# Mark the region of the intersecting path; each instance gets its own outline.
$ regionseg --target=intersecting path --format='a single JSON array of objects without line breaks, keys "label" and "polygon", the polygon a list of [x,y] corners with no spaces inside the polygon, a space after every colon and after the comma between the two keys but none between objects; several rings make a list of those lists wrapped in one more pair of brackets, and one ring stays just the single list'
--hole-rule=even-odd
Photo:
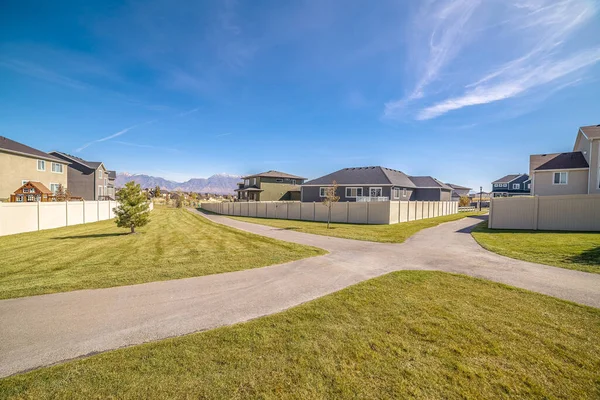
[{"label": "intersecting path", "polygon": [[481,220],[477,218],[466,218],[421,231],[402,244],[383,244],[314,235],[233,220],[222,216],[201,214],[215,222],[268,237],[323,248],[330,254],[278,265],[222,274],[102,289],[85,290],[5,300],[0,300],[0,377],[95,353],[232,324],[277,312],[336,291],[353,284],[397,270],[437,270],[464,274],[503,283],[595,307],[600,307],[600,275],[552,267],[510,259],[484,250],[472,238],[469,230]]}]

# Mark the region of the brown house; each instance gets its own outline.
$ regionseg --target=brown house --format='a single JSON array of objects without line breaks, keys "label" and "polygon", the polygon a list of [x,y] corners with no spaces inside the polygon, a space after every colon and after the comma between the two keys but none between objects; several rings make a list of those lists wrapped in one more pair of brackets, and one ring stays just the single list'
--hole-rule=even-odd
[{"label": "brown house", "polygon": [[14,193],[10,195],[10,202],[45,202],[52,201],[53,192],[40,182],[28,181],[18,189]]}]

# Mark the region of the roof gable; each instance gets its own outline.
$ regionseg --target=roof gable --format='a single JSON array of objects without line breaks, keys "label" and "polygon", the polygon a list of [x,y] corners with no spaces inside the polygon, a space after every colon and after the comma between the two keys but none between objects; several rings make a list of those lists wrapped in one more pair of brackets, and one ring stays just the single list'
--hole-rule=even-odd
[{"label": "roof gable", "polygon": [[588,139],[600,139],[600,125],[590,125],[592,126],[588,126],[580,127],[580,130],[586,135]]},{"label": "roof gable", "polygon": [[272,170],[256,174],[254,174],[242,177],[242,179],[247,179],[255,177],[263,177],[284,178],[300,180],[305,180],[306,178],[278,171]]},{"label": "roof gable", "polygon": [[337,184],[344,185],[375,185],[396,186],[414,188],[414,184],[407,175],[400,171],[395,170],[378,166],[370,166],[366,167],[357,167],[345,168],[315,179],[306,182],[305,185],[331,185],[334,180]]},{"label": "roof gable", "polygon": [[51,161],[59,162],[65,164],[69,163],[61,159],[44,152],[23,144],[7,138],[3,136],[0,136],[0,150],[3,150],[7,152],[29,156]]},{"label": "roof gable", "polygon": [[492,184],[497,183],[509,183],[512,181],[525,174],[510,174],[492,182]]},{"label": "roof gable", "polygon": [[[561,169],[573,169],[590,168],[582,153],[578,151],[578,152],[559,153],[555,154],[547,155],[546,154],[534,156],[539,160],[546,161],[536,168],[535,171]],[[543,159],[547,156],[547,160]]]}]

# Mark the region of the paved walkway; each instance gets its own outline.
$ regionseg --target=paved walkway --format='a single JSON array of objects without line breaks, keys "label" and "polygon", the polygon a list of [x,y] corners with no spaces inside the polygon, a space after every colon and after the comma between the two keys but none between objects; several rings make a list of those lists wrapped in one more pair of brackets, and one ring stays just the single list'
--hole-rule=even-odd
[{"label": "paved walkway", "polygon": [[384,244],[318,236],[237,221],[221,216],[211,215],[206,217],[216,222],[258,234],[283,240],[320,247],[328,250],[330,254],[274,266],[208,276],[103,289],[88,290],[4,300],[0,302],[0,377],[99,352],[231,324],[274,313],[336,291],[353,284],[397,270],[429,269],[461,273],[505,283],[600,308],[600,275],[585,273],[513,260],[483,250],[469,235],[470,228],[480,221],[475,218],[463,219],[419,232],[403,244]]}]

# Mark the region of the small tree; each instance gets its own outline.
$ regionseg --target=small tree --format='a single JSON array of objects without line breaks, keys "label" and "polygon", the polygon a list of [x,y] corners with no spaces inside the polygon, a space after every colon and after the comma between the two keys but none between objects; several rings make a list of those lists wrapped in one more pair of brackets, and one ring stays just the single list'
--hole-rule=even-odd
[{"label": "small tree", "polygon": [[132,181],[125,184],[125,186],[117,192],[118,205],[114,210],[116,217],[116,222],[118,227],[127,227],[131,229],[131,233],[135,233],[135,228],[146,225],[149,221],[149,203],[139,184]]},{"label": "small tree", "polygon": [[183,208],[185,202],[184,195],[183,193],[179,191],[177,194],[176,203],[176,207],[179,208]]},{"label": "small tree", "polygon": [[55,201],[60,202],[62,202],[67,201],[71,199],[71,195],[69,191],[61,184],[59,184],[58,188],[54,196]]},{"label": "small tree", "polygon": [[160,197],[161,193],[160,191],[160,187],[157,185],[154,190],[154,197]]},{"label": "small tree", "polygon": [[327,225],[327,229],[330,229],[331,211],[333,204],[339,201],[340,197],[336,195],[337,190],[338,186],[336,182],[337,181],[333,181],[332,186],[325,188],[325,196],[322,201],[323,205],[325,205],[328,209]]},{"label": "small tree", "polygon": [[471,203],[471,199],[467,196],[460,196],[459,203],[459,207],[466,207],[470,205]]}]

